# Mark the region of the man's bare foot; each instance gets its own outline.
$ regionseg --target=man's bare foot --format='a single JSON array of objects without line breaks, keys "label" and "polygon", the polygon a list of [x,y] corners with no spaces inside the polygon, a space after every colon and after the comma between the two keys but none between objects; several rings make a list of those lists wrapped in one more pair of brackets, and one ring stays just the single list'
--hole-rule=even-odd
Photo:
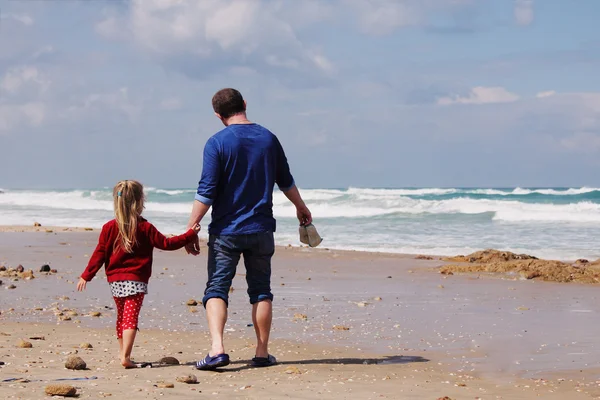
[{"label": "man's bare foot", "polygon": [[137,368],[137,365],[129,359],[122,359],[121,362],[122,366],[127,369],[133,368]]}]

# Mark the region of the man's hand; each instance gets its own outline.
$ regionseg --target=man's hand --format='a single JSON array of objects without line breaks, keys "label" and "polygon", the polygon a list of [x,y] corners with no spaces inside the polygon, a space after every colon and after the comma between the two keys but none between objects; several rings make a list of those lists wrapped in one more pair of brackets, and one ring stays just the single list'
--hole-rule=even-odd
[{"label": "man's hand", "polygon": [[198,223],[197,223],[190,229],[194,230],[194,231],[197,235],[201,229],[201,225]]},{"label": "man's hand", "polygon": [[195,256],[199,254],[200,254],[200,248],[199,239],[197,235],[192,242],[188,243],[185,247],[187,253]]},{"label": "man's hand", "polygon": [[77,290],[81,292],[82,290],[83,292],[86,288],[87,281],[82,278],[80,278],[77,284]]},{"label": "man's hand", "polygon": [[312,218],[310,210],[304,205],[302,206],[297,208],[297,217],[300,223],[300,225],[304,226],[309,224],[312,223]]}]

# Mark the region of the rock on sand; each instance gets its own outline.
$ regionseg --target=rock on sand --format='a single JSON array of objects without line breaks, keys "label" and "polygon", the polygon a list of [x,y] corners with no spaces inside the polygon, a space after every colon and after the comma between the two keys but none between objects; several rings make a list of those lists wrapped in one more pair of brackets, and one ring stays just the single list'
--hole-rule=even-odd
[{"label": "rock on sand", "polygon": [[73,397],[78,393],[75,387],[69,385],[54,384],[46,386],[45,391],[46,395],[58,396],[69,397]]}]

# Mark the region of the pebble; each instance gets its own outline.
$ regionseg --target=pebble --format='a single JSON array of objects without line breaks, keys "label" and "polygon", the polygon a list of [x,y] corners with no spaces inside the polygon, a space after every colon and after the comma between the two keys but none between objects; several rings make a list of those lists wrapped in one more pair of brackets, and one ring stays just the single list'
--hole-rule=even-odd
[{"label": "pebble", "polygon": [[197,306],[198,304],[197,300],[191,299],[187,301],[186,305],[189,306]]},{"label": "pebble", "polygon": [[303,373],[297,367],[293,366],[289,366],[285,368],[284,372],[287,374],[296,374],[298,375]]},{"label": "pebble", "polygon": [[77,389],[71,385],[52,384],[45,387],[45,393],[48,395],[68,397],[74,397],[77,393]]},{"label": "pebble", "polygon": [[96,311],[92,312],[90,312],[89,315],[93,317],[100,317],[102,314],[100,312]]},{"label": "pebble", "polygon": [[22,265],[18,265],[16,269],[17,272],[20,273],[24,272],[24,267]]},{"label": "pebble", "polygon": [[194,384],[198,383],[198,380],[196,376],[192,374],[189,374],[189,375],[177,377],[176,380],[178,382],[189,384]]},{"label": "pebble", "polygon": [[12,284],[8,286],[8,289],[14,289],[17,287],[13,284]]},{"label": "pebble", "polygon": [[22,348],[31,348],[33,347],[31,342],[23,341],[25,340],[21,340],[17,343],[17,347]]},{"label": "pebble", "polygon": [[299,313],[295,313],[293,319],[296,320],[307,320],[307,315]]},{"label": "pebble", "polygon": [[42,265],[40,269],[40,272],[50,272],[51,270],[50,266],[46,264],[44,265]]},{"label": "pebble", "polygon": [[82,370],[86,369],[87,366],[85,362],[81,357],[75,356],[70,356],[65,363],[65,368],[73,370]]},{"label": "pebble", "polygon": [[169,357],[164,357],[159,360],[160,365],[161,364],[174,365],[180,365],[179,360],[173,357],[167,356]]},{"label": "pebble", "polygon": [[340,325],[335,325],[334,327],[333,325],[333,330],[337,330],[346,331],[350,330],[350,328],[346,326]]},{"label": "pebble", "polygon": [[94,347],[89,343],[81,343],[79,346],[79,348],[84,349],[91,349]]},{"label": "pebble", "polygon": [[158,382],[156,386],[156,387],[161,388],[174,388],[174,384],[172,383],[162,382]]}]

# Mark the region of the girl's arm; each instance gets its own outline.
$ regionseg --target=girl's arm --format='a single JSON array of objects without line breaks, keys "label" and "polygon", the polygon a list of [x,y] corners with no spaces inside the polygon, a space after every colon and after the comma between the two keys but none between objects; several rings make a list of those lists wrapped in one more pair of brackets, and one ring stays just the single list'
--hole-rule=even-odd
[{"label": "girl's arm", "polygon": [[105,225],[102,229],[99,237],[99,241],[97,246],[92,255],[85,270],[81,275],[80,278],[86,281],[91,281],[106,261],[107,247],[109,245],[108,240],[108,230]]},{"label": "girl's arm", "polygon": [[200,230],[200,225],[197,224],[191,228],[184,234],[167,238],[152,225],[149,222],[148,233],[151,245],[162,250],[177,250],[183,247],[197,238],[197,234]]}]

